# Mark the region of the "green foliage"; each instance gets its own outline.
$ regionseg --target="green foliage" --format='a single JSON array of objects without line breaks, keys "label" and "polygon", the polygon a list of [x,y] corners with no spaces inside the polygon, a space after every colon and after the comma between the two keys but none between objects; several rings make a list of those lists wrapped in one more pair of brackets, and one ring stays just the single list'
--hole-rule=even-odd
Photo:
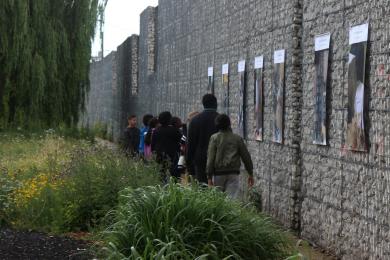
[{"label": "green foliage", "polygon": [[106,123],[96,123],[93,128],[92,131],[93,131],[95,136],[100,138],[106,140],[110,139],[110,137],[108,133],[108,127]]},{"label": "green foliage", "polygon": [[89,88],[89,81],[88,77],[91,46],[91,41],[94,35],[97,13],[98,0],[79,0],[75,1],[67,0],[1,0],[0,6],[0,128],[22,127],[35,128],[55,127],[62,123],[68,126],[75,126],[79,118],[79,112],[83,109],[85,96]]},{"label": "green foliage", "polygon": [[141,161],[130,160],[120,153],[85,140],[59,137],[54,131],[47,131],[46,133],[29,137],[19,134],[12,133],[0,135],[0,157],[0,175],[0,222],[18,228],[23,228],[60,233],[69,231],[90,230],[98,226],[102,218],[118,204],[118,192],[123,189],[131,187],[135,188],[146,185],[154,185],[160,182],[157,165],[153,163],[145,164]]},{"label": "green foliage", "polygon": [[269,219],[257,213],[254,209],[245,207],[238,202],[229,200],[224,194],[214,189],[208,189],[196,186],[185,187],[172,183],[165,187],[149,187],[137,189],[126,189],[121,192],[119,208],[115,211],[115,217],[113,223],[103,235],[106,244],[104,257],[108,259],[282,259],[289,254],[289,243],[284,233],[278,230]]}]

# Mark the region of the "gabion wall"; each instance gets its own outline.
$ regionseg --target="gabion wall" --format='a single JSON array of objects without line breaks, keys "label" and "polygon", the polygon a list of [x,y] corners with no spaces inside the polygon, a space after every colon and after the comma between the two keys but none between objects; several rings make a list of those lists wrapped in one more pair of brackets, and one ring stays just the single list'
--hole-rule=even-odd
[{"label": "gabion wall", "polygon": [[[255,163],[256,185],[261,192],[262,209],[273,216],[286,226],[298,231],[303,237],[345,259],[390,259],[390,203],[390,87],[390,5],[387,0],[364,1],[360,0],[324,1],[295,0],[160,0],[157,8],[149,7],[140,15],[141,23],[138,52],[138,76],[137,95],[129,98],[131,107],[120,105],[118,109],[141,116],[148,112],[156,114],[167,109],[184,120],[189,112],[196,110],[201,111],[201,97],[206,93],[208,82],[207,68],[213,65],[215,93],[222,108],[222,64],[229,63],[230,111],[234,130],[237,131],[237,118],[239,99],[239,75],[236,67],[240,60],[246,60],[247,143]],[[366,72],[366,98],[368,102],[366,127],[369,140],[368,153],[349,152],[345,147],[348,92],[348,35],[349,27],[369,22],[369,35]],[[331,32],[328,97],[328,146],[313,145],[314,111],[314,36],[327,32]],[[285,76],[284,145],[272,143],[272,110],[273,52],[280,49],[286,49]],[[264,55],[264,142],[256,142],[254,136],[254,57]],[[91,71],[91,96],[95,94],[95,100],[104,99],[102,105],[90,107],[91,114],[112,109],[110,98],[96,97],[104,94],[100,89],[97,94],[92,90],[102,83],[92,80],[102,74],[96,72],[97,68],[93,65]],[[111,83],[117,85],[123,72],[115,72]]]}]

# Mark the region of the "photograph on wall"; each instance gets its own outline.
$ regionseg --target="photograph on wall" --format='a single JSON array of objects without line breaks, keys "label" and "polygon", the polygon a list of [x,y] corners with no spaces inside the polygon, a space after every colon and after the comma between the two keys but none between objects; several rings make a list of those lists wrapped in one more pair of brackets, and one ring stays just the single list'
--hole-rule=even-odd
[{"label": "photograph on wall", "polygon": [[245,82],[245,60],[243,60],[238,63],[239,84],[239,97],[238,118],[238,132],[241,137],[245,138],[246,136],[246,128],[245,126],[246,122],[245,115],[246,117],[245,110],[246,105],[245,102],[246,95]]},{"label": "photograph on wall", "polygon": [[326,33],[315,37],[315,72],[314,87],[315,107],[314,138],[313,143],[319,145],[327,145],[327,125],[326,121],[327,109],[326,105],[327,95],[327,85],[329,61],[330,34],[331,33]]},{"label": "photograph on wall", "polygon": [[283,144],[284,110],[284,94],[285,60],[285,50],[278,50],[274,52],[274,60],[273,83],[272,95],[273,101],[273,130],[272,128],[273,134],[273,142]]},{"label": "photograph on wall", "polygon": [[222,96],[223,94],[222,101],[222,112],[228,115],[229,115],[229,64],[224,64],[222,67]]},{"label": "photograph on wall", "polygon": [[365,102],[365,96],[364,92],[365,88],[365,74],[368,33],[368,23],[350,28],[349,37],[350,50],[348,60],[348,104],[347,127],[347,136],[346,140],[347,144],[347,149],[354,151],[367,151],[364,116],[366,111]]},{"label": "photograph on wall", "polygon": [[208,67],[208,82],[207,93],[210,93],[214,95],[214,82],[213,71],[213,67]]},{"label": "photograph on wall", "polygon": [[254,72],[254,101],[255,109],[254,114],[255,120],[255,129],[254,134],[256,142],[257,141],[263,141],[263,121],[264,109],[263,92],[264,94],[263,85],[263,56],[258,56],[260,57],[255,57]]}]

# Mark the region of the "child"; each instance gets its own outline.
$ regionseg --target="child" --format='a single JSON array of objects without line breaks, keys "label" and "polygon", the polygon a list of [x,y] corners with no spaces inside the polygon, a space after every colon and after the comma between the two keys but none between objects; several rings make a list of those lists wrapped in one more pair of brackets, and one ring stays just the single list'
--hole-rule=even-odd
[{"label": "child", "polygon": [[140,131],[140,137],[139,152],[141,156],[144,154],[144,145],[145,147],[144,139],[149,129],[148,123],[153,117],[153,115],[149,114],[147,114],[143,116],[143,126]]},{"label": "child", "polygon": [[138,153],[140,138],[140,130],[136,127],[137,123],[137,117],[134,115],[132,115],[128,117],[128,125],[124,132],[124,150],[127,155],[131,157],[135,157],[139,154]]},{"label": "child", "polygon": [[157,118],[153,117],[153,118],[149,120],[148,126],[148,130],[145,136],[144,141],[144,155],[145,159],[151,159],[152,157],[152,150],[151,146],[152,142],[152,137],[155,130],[158,126],[158,122],[159,123]]}]

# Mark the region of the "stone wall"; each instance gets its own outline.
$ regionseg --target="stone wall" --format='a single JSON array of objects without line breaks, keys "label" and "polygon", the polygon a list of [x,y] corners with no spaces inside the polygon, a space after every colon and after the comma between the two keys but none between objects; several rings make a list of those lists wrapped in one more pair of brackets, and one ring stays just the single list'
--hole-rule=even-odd
[{"label": "stone wall", "polygon": [[121,45],[117,47],[117,51],[111,53],[102,60],[91,63],[90,76],[90,90],[87,99],[85,112],[83,113],[81,122],[82,126],[92,128],[97,126],[106,127],[108,134],[114,141],[118,142],[127,124],[127,118],[131,113],[135,113],[137,109],[138,77],[138,53],[139,35],[132,35],[125,40]]},{"label": "stone wall", "polygon": [[[202,109],[200,100],[207,90],[207,68],[213,65],[215,93],[221,108],[222,92],[222,64],[229,63],[230,98],[230,114],[235,132],[237,127],[239,87],[238,60],[246,60],[247,143],[254,161],[257,187],[261,190],[262,208],[284,225],[295,230],[303,237],[345,259],[390,259],[389,211],[390,185],[390,134],[389,102],[390,58],[390,6],[386,0],[364,1],[360,0],[326,1],[292,0],[160,0],[157,8],[149,7],[140,15],[138,94],[129,101],[133,105],[129,110],[141,116],[148,112],[155,114],[167,110],[184,119],[189,112]],[[348,31],[350,26],[360,24],[367,20],[370,22],[366,91],[369,104],[368,115],[368,130],[370,145],[368,153],[354,153],[344,149],[346,128],[347,104],[348,50]],[[329,69],[328,112],[329,146],[313,146],[314,102],[314,35],[331,32],[331,54]],[[273,52],[279,49],[286,49],[285,74],[285,136],[283,145],[272,143],[272,98]],[[264,142],[254,141],[254,57],[264,54]]]},{"label": "stone wall", "polygon": [[[303,95],[302,120],[302,199],[302,235],[325,248],[330,248],[346,259],[390,259],[390,235],[389,231],[390,217],[390,174],[390,135],[389,90],[390,70],[390,6],[388,1],[320,1],[304,0],[303,42]],[[370,145],[368,153],[356,153],[347,151],[344,147],[346,136],[348,63],[348,31],[351,26],[362,24],[369,20],[369,37],[366,73],[366,91],[368,102],[368,120],[367,125]],[[313,36],[331,31],[331,51],[328,113],[329,119],[329,145],[325,147],[312,145],[312,136],[314,109],[313,89],[314,75],[314,53]]]},{"label": "stone wall", "polygon": [[114,118],[113,118],[115,106],[113,96],[113,89],[116,88],[116,52],[112,52],[104,58],[104,60],[92,62],[90,65],[90,71],[89,75],[90,83],[90,89],[87,98],[84,112],[81,117],[81,126],[91,128],[95,127],[99,124],[102,126],[107,126],[109,134],[112,136],[114,132]]},{"label": "stone wall", "polygon": [[[158,45],[156,97],[157,109],[150,110],[156,113],[163,110],[169,110],[183,118],[192,110],[202,110],[200,101],[207,88],[207,67],[214,66],[214,81],[215,91],[218,101],[222,100],[221,65],[229,62],[230,100],[230,114],[234,128],[237,128],[239,84],[239,76],[237,72],[237,64],[239,60],[245,59],[247,63],[246,67],[248,136],[247,141],[256,165],[256,182],[262,189],[263,207],[287,226],[299,227],[299,204],[296,203],[299,189],[292,185],[300,182],[300,165],[295,162],[299,159],[300,121],[300,101],[301,96],[300,71],[300,59],[301,53],[300,40],[301,30],[299,24],[301,20],[300,1],[263,1],[179,1],[161,0],[158,9]],[[273,50],[286,49],[286,80],[285,145],[279,145],[271,142],[271,95],[273,64]],[[256,55],[264,55],[265,59],[264,75],[265,91],[265,141],[261,143],[254,141],[253,61]]]},{"label": "stone wall", "polygon": [[115,102],[115,109],[114,113],[115,123],[114,128],[119,129],[121,134],[127,123],[127,118],[136,108],[136,103],[134,103],[134,94],[137,94],[138,86],[138,46],[139,38],[137,35],[133,35],[128,38],[117,48],[116,63],[116,72],[117,80],[113,98]]}]

